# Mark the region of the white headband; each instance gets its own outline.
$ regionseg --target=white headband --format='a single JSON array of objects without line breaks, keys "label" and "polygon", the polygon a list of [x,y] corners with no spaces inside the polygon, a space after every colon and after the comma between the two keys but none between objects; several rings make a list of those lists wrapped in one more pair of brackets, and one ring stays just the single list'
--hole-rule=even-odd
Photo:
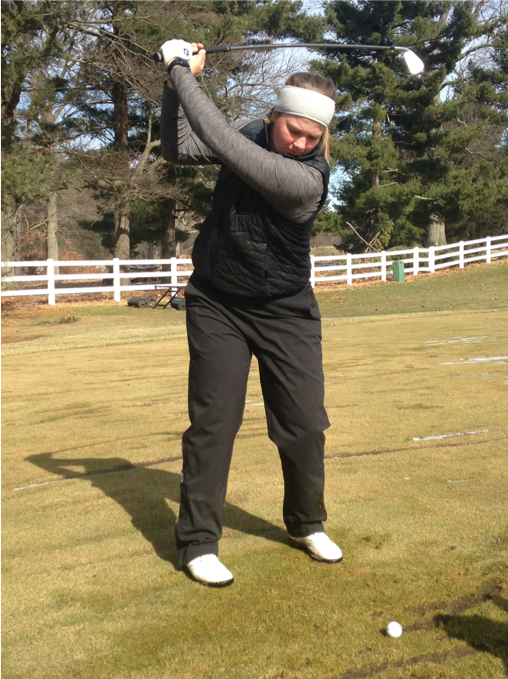
[{"label": "white headband", "polygon": [[274,109],[275,111],[307,118],[311,120],[319,123],[327,127],[332,120],[335,110],[335,101],[328,97],[313,90],[292,86],[285,86],[281,91]]}]

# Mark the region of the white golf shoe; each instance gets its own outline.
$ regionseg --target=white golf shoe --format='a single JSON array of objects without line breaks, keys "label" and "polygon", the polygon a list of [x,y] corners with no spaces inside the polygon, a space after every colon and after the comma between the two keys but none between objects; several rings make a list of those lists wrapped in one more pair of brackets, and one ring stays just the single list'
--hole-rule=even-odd
[{"label": "white golf shoe", "polygon": [[186,566],[188,570],[194,579],[201,584],[213,587],[224,587],[232,584],[234,580],[232,573],[221,563],[216,555],[212,554],[207,554],[196,558],[189,562]]},{"label": "white golf shoe", "polygon": [[301,544],[305,547],[312,558],[319,561],[330,563],[340,562],[343,558],[341,549],[323,532],[318,532],[306,537],[291,537],[291,539]]}]

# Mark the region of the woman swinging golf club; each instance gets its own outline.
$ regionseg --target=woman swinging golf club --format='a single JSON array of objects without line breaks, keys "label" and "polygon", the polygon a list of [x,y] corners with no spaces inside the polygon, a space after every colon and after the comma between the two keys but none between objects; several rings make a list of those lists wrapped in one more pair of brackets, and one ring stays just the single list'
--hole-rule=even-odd
[{"label": "woman swinging golf club", "polygon": [[291,539],[303,545],[314,559],[332,563],[342,561],[341,549],[324,534],[324,430],[330,425],[324,406],[320,312],[309,281],[310,235],[315,218],[326,200],[329,177],[327,127],[334,115],[336,90],[332,81],[314,74],[300,73],[291,76],[282,90],[267,123],[260,119],[229,124],[201,89],[194,77],[204,69],[206,55],[202,45],[171,39],[160,48],[169,75],[164,90],[161,125],[162,152],[165,159],[179,165],[221,164],[222,168],[215,189],[212,209],[201,228],[193,250],[194,271],[186,288],[188,342],[190,350],[189,395],[190,426],[183,436],[183,464],[180,512],[175,531],[180,562],[199,583],[220,587],[233,583],[233,574],[218,560],[218,542],[221,537],[226,487],[234,441],[242,420],[252,353],[258,361],[269,435],[279,449],[284,480],[283,518]]}]

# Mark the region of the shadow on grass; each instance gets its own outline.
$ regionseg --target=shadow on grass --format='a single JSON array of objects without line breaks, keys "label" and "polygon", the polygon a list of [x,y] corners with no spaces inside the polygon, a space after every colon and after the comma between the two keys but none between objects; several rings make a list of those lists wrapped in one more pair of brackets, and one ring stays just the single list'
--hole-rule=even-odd
[{"label": "shadow on grass", "polygon": [[[435,623],[441,627],[450,637],[467,642],[473,648],[479,651],[487,652],[499,658],[504,662],[505,670],[508,675],[508,623],[494,621],[479,615],[464,616],[456,615],[439,615],[434,618]],[[508,600],[498,597],[493,597],[494,603],[508,614]]]},{"label": "shadow on grass", "polygon": [[[117,503],[130,515],[132,524],[153,547],[158,556],[178,569],[178,560],[174,534],[176,515],[165,501],[180,502],[180,474],[158,469],[151,469],[136,467],[127,460],[120,458],[104,458],[99,461],[105,468],[97,470],[98,458],[55,458],[51,452],[28,456],[26,460],[46,471],[64,478],[89,482]],[[225,509],[224,518],[224,525],[229,528],[284,544],[288,543],[287,533],[281,528],[247,512],[238,507],[228,504]],[[82,466],[85,473],[79,474],[68,467]]]}]

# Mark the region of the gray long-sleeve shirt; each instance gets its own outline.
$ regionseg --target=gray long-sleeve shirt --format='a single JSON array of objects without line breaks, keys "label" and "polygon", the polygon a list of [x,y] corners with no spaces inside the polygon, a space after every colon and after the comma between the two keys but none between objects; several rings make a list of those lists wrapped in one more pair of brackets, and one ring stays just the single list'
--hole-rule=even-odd
[{"label": "gray long-sleeve shirt", "polygon": [[324,188],[323,177],[318,170],[298,161],[264,149],[242,135],[239,130],[250,121],[239,121],[229,124],[214,104],[203,92],[189,69],[175,66],[171,73],[172,91],[165,83],[161,117],[161,144],[163,157],[174,164],[185,165],[201,165],[222,163],[227,166],[263,196],[281,215],[297,223],[307,221],[318,208]]}]

